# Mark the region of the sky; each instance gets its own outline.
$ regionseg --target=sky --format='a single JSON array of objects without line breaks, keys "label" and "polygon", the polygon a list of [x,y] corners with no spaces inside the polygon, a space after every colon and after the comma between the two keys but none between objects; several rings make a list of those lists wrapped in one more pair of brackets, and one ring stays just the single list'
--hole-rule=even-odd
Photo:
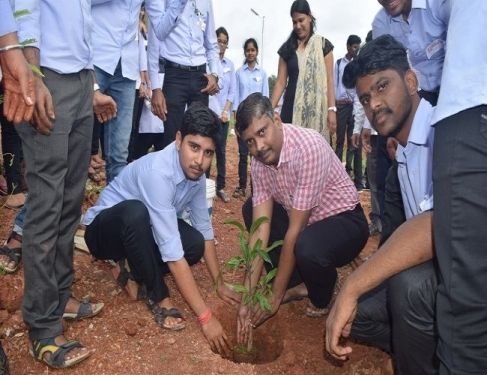
[{"label": "sky", "polygon": [[[289,13],[293,0],[246,0],[242,1],[228,0],[213,0],[215,20],[215,27],[224,26],[229,34],[229,47],[225,55],[234,62],[236,69],[242,65],[244,57],[243,52],[243,42],[250,37],[254,37],[259,44],[259,61],[268,75],[277,75],[278,58],[277,51],[292,31],[292,21]],[[311,10],[317,21],[317,33],[325,37],[333,43],[335,60],[346,54],[346,40],[350,34],[358,34],[364,42],[367,33],[371,28],[372,21],[376,13],[381,8],[377,0],[308,0]],[[262,49],[262,17],[264,15],[264,43]],[[250,11],[252,7],[261,17],[257,16]]]}]

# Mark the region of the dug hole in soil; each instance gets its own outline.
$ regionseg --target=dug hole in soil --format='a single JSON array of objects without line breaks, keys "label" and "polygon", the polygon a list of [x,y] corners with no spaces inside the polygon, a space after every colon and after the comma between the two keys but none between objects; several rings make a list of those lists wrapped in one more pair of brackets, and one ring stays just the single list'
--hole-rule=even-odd
[{"label": "dug hole in soil", "polygon": [[237,326],[236,311],[229,308],[220,302],[217,302],[213,307],[214,312],[227,333],[231,348],[233,349],[231,361],[238,363],[267,364],[274,361],[280,356],[283,350],[283,339],[280,328],[281,324],[281,318],[278,314],[272,319],[267,320],[265,323],[253,330],[253,349],[250,353],[242,352],[237,342],[236,332]]},{"label": "dug hole in soil", "polygon": [[[104,262],[94,261],[88,254],[76,251],[74,257],[75,280],[72,289],[76,297],[90,296],[93,302],[101,301],[105,303],[104,309],[99,316],[86,320],[65,323],[65,334],[68,339],[77,339],[94,352],[89,359],[71,369],[53,370],[33,359],[28,353],[28,332],[22,321],[20,310],[23,291],[23,266],[13,275],[0,276],[0,340],[9,358],[11,375],[41,374],[104,375],[188,375],[193,374],[216,375],[272,375],[279,374],[302,375],[383,375],[390,374],[390,357],[380,350],[352,342],[353,353],[345,363],[332,362],[324,350],[325,319],[315,319],[304,316],[308,300],[293,302],[282,306],[274,317],[254,331],[256,337],[272,338],[276,343],[263,341],[261,352],[265,358],[254,364],[237,364],[212,352],[202,333],[196,318],[177,290],[172,277],[165,277],[174,302],[181,310],[186,319],[186,328],[178,332],[170,332],[159,328],[143,302],[131,302],[123,290],[119,289],[110,273],[110,267]],[[218,245],[217,250],[221,266],[230,258],[239,253],[237,231],[223,223],[228,219],[241,219],[242,200],[232,198],[227,204],[216,198],[213,207],[213,224]],[[192,267],[193,274],[203,297],[223,324],[227,334],[234,343],[236,318],[236,311],[222,302],[216,295],[205,265],[200,263]],[[235,137],[229,136],[227,150],[227,171],[226,190],[230,197],[237,184],[238,149]],[[7,239],[12,227],[16,211],[2,207],[0,211],[0,246]],[[377,248],[378,236],[370,238],[361,256],[368,256]],[[83,210],[92,205],[96,198],[95,190],[88,188]],[[352,270],[350,265],[339,269],[338,290],[343,280]],[[224,271],[224,279],[229,282],[241,282],[241,275]],[[370,208],[370,198],[367,191],[361,194],[361,204],[367,212]],[[0,197],[0,208],[6,198]],[[212,168],[212,179],[217,174]],[[266,327],[275,326],[275,331]]]}]

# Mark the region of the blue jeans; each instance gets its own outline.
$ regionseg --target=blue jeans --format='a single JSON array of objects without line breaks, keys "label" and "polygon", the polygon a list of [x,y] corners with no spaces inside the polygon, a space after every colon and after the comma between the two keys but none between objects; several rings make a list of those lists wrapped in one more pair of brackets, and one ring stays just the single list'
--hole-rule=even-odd
[{"label": "blue jeans", "polygon": [[15,218],[15,221],[13,231],[21,236],[23,235],[24,219],[26,212],[27,208],[27,204],[24,204],[24,205],[17,214]]},{"label": "blue jeans", "polygon": [[135,97],[136,81],[126,78],[122,76],[121,64],[120,60],[113,75],[106,72],[95,66],[94,68],[97,81],[103,93],[112,97],[115,101],[117,105],[117,116],[103,125],[104,129],[104,150],[106,162],[107,181],[110,182],[116,177],[127,163],[128,149],[132,125],[133,109]]}]

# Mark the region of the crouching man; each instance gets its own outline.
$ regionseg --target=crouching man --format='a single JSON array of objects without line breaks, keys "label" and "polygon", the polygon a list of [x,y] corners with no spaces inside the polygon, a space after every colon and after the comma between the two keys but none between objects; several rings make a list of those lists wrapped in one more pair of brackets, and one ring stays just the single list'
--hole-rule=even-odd
[{"label": "crouching man", "polygon": [[[266,312],[258,307],[256,311],[248,312],[245,306],[241,306],[238,321],[240,341],[245,341],[250,325],[257,326],[276,313],[282,303],[307,296],[310,301],[305,315],[312,317],[321,317],[328,312],[328,305],[332,297],[337,275],[336,268],[345,265],[355,258],[368,240],[368,225],[358,198],[357,190],[337,157],[323,136],[313,130],[282,123],[278,115],[274,113],[270,100],[259,93],[254,93],[241,103],[237,112],[237,131],[242,140],[246,142],[253,158],[251,167],[253,195],[244,205],[243,214],[247,227],[254,220],[262,216],[270,217],[270,222],[262,224],[251,240],[252,244],[260,238],[263,248],[274,241],[283,239],[283,246],[270,251],[269,256],[278,270],[272,286],[271,312]],[[258,259],[251,276],[253,280],[251,285],[255,285],[262,269],[262,261]]]},{"label": "crouching man", "polygon": [[[341,336],[354,338],[379,347],[393,355],[395,374],[438,374],[438,361],[436,356],[437,336],[435,326],[435,298],[437,290],[437,278],[433,261],[432,220],[433,205],[432,166],[434,132],[431,122],[434,108],[418,95],[418,79],[409,66],[406,49],[390,35],[384,35],[366,44],[361,50],[357,58],[347,66],[343,79],[346,86],[355,87],[366,114],[373,128],[382,136],[395,138],[399,143],[395,156],[398,163],[397,175],[404,204],[404,214],[406,219],[372,257],[347,278],[328,317],[326,328],[326,350],[338,359],[345,359],[351,352],[351,347],[340,345],[339,340]],[[396,209],[392,203],[398,200],[389,198],[393,193],[390,188],[386,193],[384,220],[389,220]]]},{"label": "crouching man", "polygon": [[[225,354],[228,349],[227,338],[219,321],[212,313],[200,294],[189,266],[198,262],[203,255],[212,280],[216,283],[219,296],[228,303],[235,304],[239,301],[237,295],[218,279],[220,274],[213,237],[213,230],[207,209],[205,172],[210,166],[215,150],[216,139],[220,125],[217,117],[211,110],[199,103],[194,103],[185,112],[181,129],[176,135],[176,140],[162,151],[151,153],[126,166],[101,194],[97,204],[88,210],[83,221],[87,225],[85,240],[92,254],[99,259],[111,259],[117,261],[126,258],[133,277],[138,284],[146,289],[146,300],[158,324],[165,329],[176,330],[184,328],[184,322],[180,312],[173,304],[169,296],[169,291],[163,279],[165,273],[171,272],[182,295],[197,316],[203,331],[213,351]],[[183,211],[187,211],[192,225],[188,224],[180,218]]]}]

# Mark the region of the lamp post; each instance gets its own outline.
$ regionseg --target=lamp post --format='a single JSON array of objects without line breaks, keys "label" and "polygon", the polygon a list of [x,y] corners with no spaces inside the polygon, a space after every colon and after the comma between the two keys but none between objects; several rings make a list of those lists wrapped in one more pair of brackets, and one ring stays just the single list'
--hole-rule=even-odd
[{"label": "lamp post", "polygon": [[263,15],[261,16],[257,11],[252,8],[250,8],[250,11],[255,15],[260,18],[262,18],[262,22],[261,39],[261,49],[260,47],[261,53],[262,66],[264,69],[264,30],[265,16]]}]

